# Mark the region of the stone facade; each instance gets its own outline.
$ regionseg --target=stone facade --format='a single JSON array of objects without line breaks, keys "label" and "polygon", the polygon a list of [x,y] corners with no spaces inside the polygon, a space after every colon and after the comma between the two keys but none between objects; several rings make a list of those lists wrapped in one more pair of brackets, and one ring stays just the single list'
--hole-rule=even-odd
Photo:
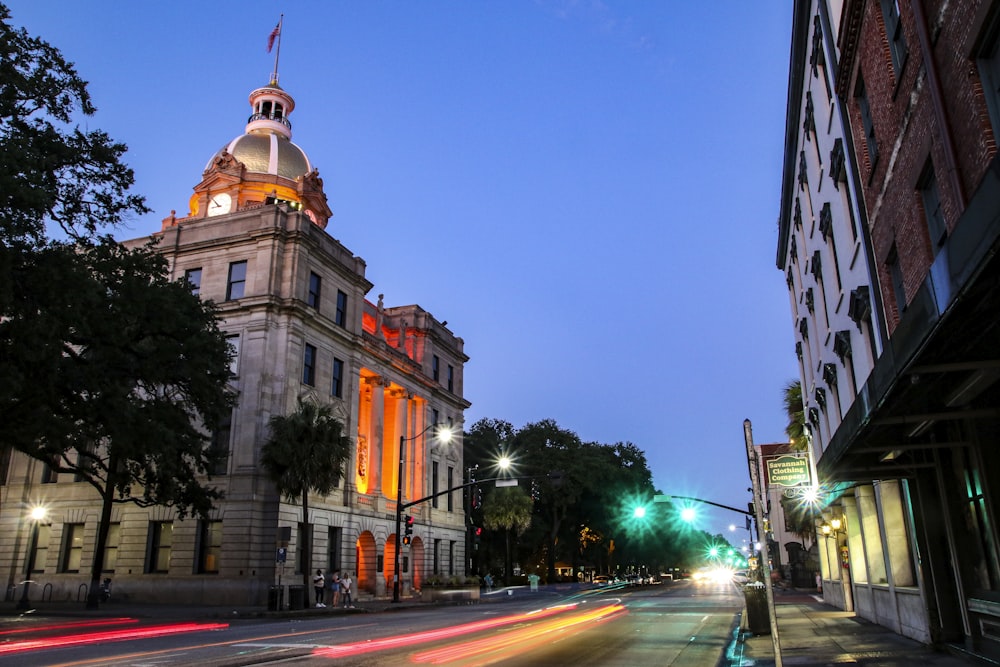
[{"label": "stone facade", "polygon": [[[300,149],[290,142],[291,97],[273,83],[250,94],[254,110],[245,135],[258,151],[254,155],[238,137],[210,159],[184,218],[172,212],[155,238],[176,280],[187,280],[203,299],[210,299],[219,306],[220,325],[235,349],[232,386],[240,398],[230,421],[214,429],[215,445],[229,447],[228,465],[215,471],[211,482],[226,494],[206,520],[178,517],[167,507],[116,506],[106,562],[117,599],[193,604],[263,605],[272,585],[302,584],[312,569],[353,571],[359,595],[386,596],[393,590],[397,485],[407,503],[463,484],[462,431],[467,401],[463,398],[464,342],[418,305],[389,307],[366,300],[373,286],[365,277],[365,263],[324,230],[331,214],[318,174]],[[101,503],[92,488],[65,475],[52,479],[39,463],[14,455],[0,495],[0,567],[8,571],[9,588],[20,581],[31,557],[34,599],[84,599]],[[301,504],[280,497],[259,463],[270,417],[292,412],[299,397],[331,405],[354,447],[340,484],[328,497],[309,497],[309,515],[303,523]],[[402,592],[407,593],[430,574],[461,575],[466,569],[466,527],[461,489],[405,509],[414,519],[413,541],[400,554]],[[33,525],[22,509],[38,501],[49,508],[44,526]],[[435,437],[435,424],[452,426],[457,436],[446,444]],[[304,531],[310,531],[311,554],[302,554]],[[404,449],[403,482],[398,484],[400,449]],[[289,169],[309,169],[292,179]]]}]

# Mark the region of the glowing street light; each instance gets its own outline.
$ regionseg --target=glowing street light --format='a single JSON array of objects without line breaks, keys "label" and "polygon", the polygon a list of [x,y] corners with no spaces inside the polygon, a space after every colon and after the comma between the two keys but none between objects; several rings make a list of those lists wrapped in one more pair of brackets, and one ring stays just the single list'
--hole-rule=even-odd
[{"label": "glowing street light", "polygon": [[451,442],[452,434],[451,430],[447,427],[435,423],[428,426],[419,433],[409,438],[404,435],[400,435],[399,442],[399,456],[396,499],[395,528],[394,568],[393,583],[393,597],[392,602],[396,603],[400,602],[400,562],[401,540],[400,535],[402,519],[402,504],[405,449],[405,442],[415,440],[431,429],[437,429],[437,437],[440,442],[445,443]]},{"label": "glowing street light", "polygon": [[31,580],[31,574],[35,564],[35,556],[37,547],[39,528],[39,524],[44,521],[47,515],[47,508],[38,504],[32,508],[29,514],[32,524],[31,538],[27,546],[27,552],[25,555],[25,567],[22,596],[16,607],[19,610],[26,610],[30,609],[30,604],[28,595],[28,591]]}]

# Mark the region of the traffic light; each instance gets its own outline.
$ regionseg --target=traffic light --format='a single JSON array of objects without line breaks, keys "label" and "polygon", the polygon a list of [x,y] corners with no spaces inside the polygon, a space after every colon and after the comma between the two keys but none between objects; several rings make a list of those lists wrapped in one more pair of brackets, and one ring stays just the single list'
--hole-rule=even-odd
[{"label": "traffic light", "polygon": [[405,527],[404,530],[403,545],[410,545],[412,541],[412,535],[413,531],[414,519],[411,515],[406,515],[404,523]]},{"label": "traffic light", "polygon": [[472,509],[477,510],[482,507],[482,490],[478,485],[472,488],[471,495],[471,501]]},{"label": "traffic light", "polygon": [[477,545],[481,542],[482,531],[482,527],[477,526],[473,526],[473,533],[474,541]]}]

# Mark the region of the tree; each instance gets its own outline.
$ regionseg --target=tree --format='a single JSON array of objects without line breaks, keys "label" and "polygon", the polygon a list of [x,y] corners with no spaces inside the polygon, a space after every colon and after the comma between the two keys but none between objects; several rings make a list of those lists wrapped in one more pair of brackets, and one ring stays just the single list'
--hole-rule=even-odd
[{"label": "tree", "polygon": [[[211,432],[236,402],[228,391],[232,350],[217,325],[214,305],[200,301],[186,285],[169,281],[166,261],[151,247],[129,250],[99,232],[148,211],[141,196],[129,193],[134,174],[121,160],[127,148],[99,130],[82,130],[74,124],[76,115],[91,116],[95,111],[84,82],[56,48],[11,26],[8,8],[0,4],[0,424],[0,446],[14,448],[45,462],[55,472],[69,472],[90,483],[103,499],[87,606],[96,606],[112,502],[173,506],[182,519],[189,512],[205,517],[220,493],[205,481],[228,453],[211,447]],[[61,233],[62,242],[48,238],[50,229]]]},{"label": "tree", "polygon": [[512,562],[510,544],[511,533],[513,530],[518,537],[530,526],[533,502],[531,498],[521,487],[500,487],[492,490],[484,503],[483,512],[484,527],[489,530],[505,530],[505,583],[509,583],[509,578],[512,571]]},{"label": "tree", "polygon": [[210,485],[211,475],[229,454],[211,446],[212,430],[231,412],[236,397],[229,391],[232,350],[217,324],[216,307],[192,294],[188,285],[168,279],[166,260],[149,247],[128,250],[107,237],[94,245],[48,245],[38,253],[38,262],[73,283],[73,298],[51,293],[49,285],[24,282],[16,272],[18,288],[15,301],[19,312],[35,312],[34,318],[12,318],[0,323],[0,340],[10,343],[32,335],[39,355],[7,360],[18,371],[22,393],[10,397],[4,438],[16,448],[45,463],[56,473],[70,473],[94,486],[103,502],[91,573],[88,607],[95,607],[112,505],[121,502],[174,507],[181,519],[190,513],[206,517],[221,493]]},{"label": "tree", "polygon": [[[96,112],[84,82],[56,48],[9,25],[10,10],[0,3],[0,166],[0,270],[7,271],[20,254],[46,242],[46,224],[53,223],[72,239],[92,238],[100,227],[119,225],[133,214],[147,213],[143,198],[127,192],[134,182],[133,172],[121,161],[127,146],[112,141],[103,131],[70,127],[77,112],[89,117]],[[0,280],[0,304],[6,305],[12,289]]]},{"label": "tree", "polygon": [[805,428],[805,417],[801,382],[797,380],[789,380],[783,390],[783,401],[788,421],[785,432],[793,449],[797,451],[805,451],[807,447],[807,440]]},{"label": "tree", "polygon": [[262,448],[261,463],[276,486],[279,493],[293,503],[301,497],[303,531],[301,537],[303,583],[308,591],[311,569],[311,536],[308,527],[308,498],[311,491],[326,497],[337,485],[342,475],[343,467],[350,455],[350,438],[343,435],[344,425],[334,417],[331,405],[311,402],[299,397],[295,411],[285,415],[276,415],[269,420],[270,436]]}]

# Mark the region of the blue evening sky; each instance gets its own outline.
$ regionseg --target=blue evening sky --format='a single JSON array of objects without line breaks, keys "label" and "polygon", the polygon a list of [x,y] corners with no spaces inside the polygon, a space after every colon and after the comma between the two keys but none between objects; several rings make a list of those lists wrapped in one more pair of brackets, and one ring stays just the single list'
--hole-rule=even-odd
[{"label": "blue evening sky", "polygon": [[[629,441],[644,450],[659,490],[745,508],[750,495],[742,420],[751,418],[756,444],[785,440],[782,386],[797,375],[787,293],[775,261],[791,17],[790,3],[559,0],[451,1],[214,1],[6,0],[14,23],[47,40],[75,62],[100,111],[86,123],[127,144],[137,186],[154,212],[117,234],[124,240],[155,232],[172,209],[184,216],[192,189],[214,152],[245,129],[250,91],[267,83],[274,57],[265,53],[267,36],[284,12],[279,84],[294,97],[293,137],[319,169],[334,216],[327,231],[367,262],[372,303],[384,292],[386,306],[418,303],[463,338],[470,360],[465,368],[466,428],[483,416],[507,420],[516,427],[547,418],[593,442]],[[713,509],[705,528],[719,533],[741,516]]]}]

